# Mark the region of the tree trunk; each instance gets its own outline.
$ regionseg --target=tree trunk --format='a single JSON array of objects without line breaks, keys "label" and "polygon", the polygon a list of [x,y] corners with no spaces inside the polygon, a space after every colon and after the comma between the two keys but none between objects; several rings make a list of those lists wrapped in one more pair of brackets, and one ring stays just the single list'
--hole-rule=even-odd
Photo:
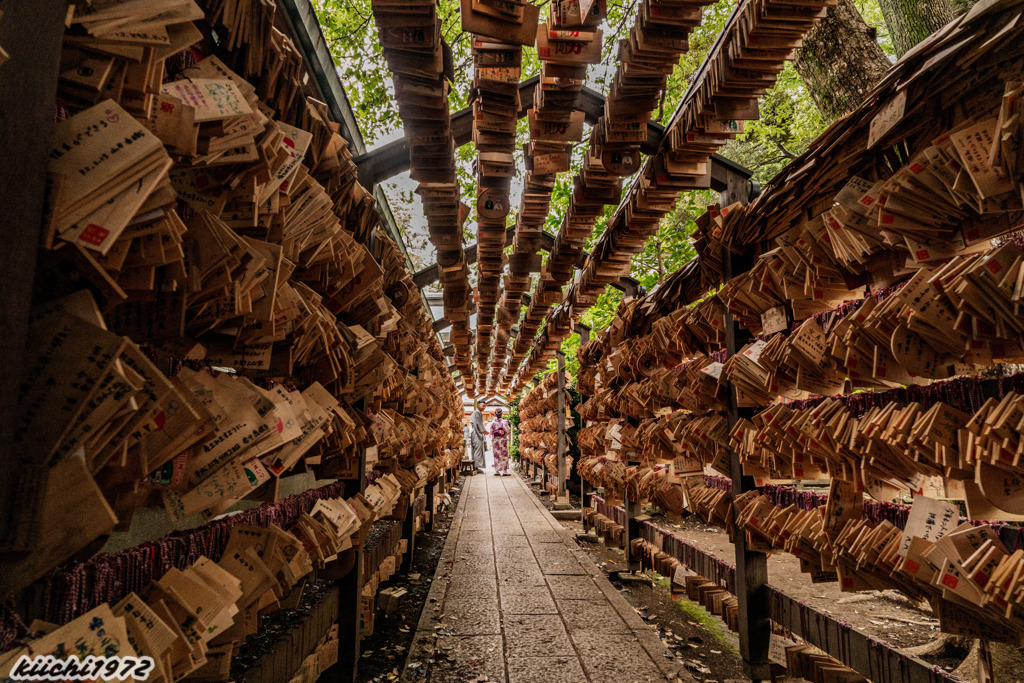
[{"label": "tree trunk", "polygon": [[959,16],[964,13],[976,4],[977,0],[950,0],[950,4],[952,11],[953,17]]},{"label": "tree trunk", "polygon": [[955,16],[948,0],[879,0],[879,4],[897,56],[901,57],[915,45],[952,20]]},{"label": "tree trunk", "polygon": [[808,33],[796,55],[794,65],[824,117],[831,120],[847,114],[859,105],[864,97],[889,69],[890,61],[875,39],[875,31],[866,24],[851,0],[839,0],[837,5],[828,9],[827,15]]}]

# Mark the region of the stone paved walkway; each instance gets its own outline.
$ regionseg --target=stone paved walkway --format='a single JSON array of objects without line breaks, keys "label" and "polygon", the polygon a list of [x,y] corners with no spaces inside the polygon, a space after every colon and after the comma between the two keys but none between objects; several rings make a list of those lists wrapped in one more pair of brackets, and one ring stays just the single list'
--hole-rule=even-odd
[{"label": "stone paved walkway", "polygon": [[489,474],[468,477],[401,680],[413,682],[427,678],[431,683],[481,681],[509,683],[638,683],[691,678],[667,657],[661,641],[583,552],[569,533],[553,518],[518,475],[498,478]]}]

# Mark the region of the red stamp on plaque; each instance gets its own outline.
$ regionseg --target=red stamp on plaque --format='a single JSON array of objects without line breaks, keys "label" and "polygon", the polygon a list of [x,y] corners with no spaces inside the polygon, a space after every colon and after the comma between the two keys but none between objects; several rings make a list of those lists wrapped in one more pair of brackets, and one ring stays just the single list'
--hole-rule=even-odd
[{"label": "red stamp on plaque", "polygon": [[991,273],[995,274],[999,273],[1002,269],[1002,265],[997,261],[993,259],[988,261],[988,263],[986,263],[986,267]]},{"label": "red stamp on plaque", "polygon": [[952,589],[956,588],[959,582],[959,578],[953,575],[949,574],[945,574],[942,579],[942,584]]},{"label": "red stamp on plaque", "polygon": [[99,246],[105,240],[111,231],[98,225],[90,223],[82,232],[80,236],[80,240],[86,243]]}]

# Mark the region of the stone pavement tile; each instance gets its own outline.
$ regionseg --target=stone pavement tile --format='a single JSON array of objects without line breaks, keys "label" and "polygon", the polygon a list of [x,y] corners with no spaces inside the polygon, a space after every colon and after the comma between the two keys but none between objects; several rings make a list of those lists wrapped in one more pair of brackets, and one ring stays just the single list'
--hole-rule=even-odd
[{"label": "stone pavement tile", "polygon": [[447,683],[462,682],[486,677],[487,682],[503,683],[507,681],[502,650],[502,637],[498,635],[481,635],[479,636],[442,636],[438,638],[435,657],[436,663],[431,666],[429,681],[433,683]]},{"label": "stone pavement tile", "polygon": [[476,559],[485,558],[494,559],[495,555],[494,547],[490,543],[489,536],[486,541],[467,541],[461,538],[456,546],[456,558]]},{"label": "stone pavement tile", "polygon": [[497,597],[492,598],[475,598],[449,597],[445,602],[443,610],[444,618],[441,623],[448,627],[457,635],[495,635],[500,634],[500,612]]},{"label": "stone pavement tile", "polygon": [[598,635],[582,633],[573,636],[572,640],[577,649],[585,671],[593,683],[646,683],[666,681],[666,677],[655,665],[637,640],[632,635]]},{"label": "stone pavement tile", "polygon": [[632,632],[609,603],[585,600],[559,600],[557,605],[571,635],[594,634],[631,634]]},{"label": "stone pavement tile", "polygon": [[564,539],[563,535],[556,531],[552,530],[548,531],[540,530],[530,534],[529,538],[532,544],[541,543],[563,543]]},{"label": "stone pavement tile", "polygon": [[463,523],[461,529],[461,534],[488,535],[492,532],[492,526],[488,510],[486,504],[477,510],[459,510],[457,514],[463,515]]},{"label": "stone pavement tile", "polygon": [[524,548],[520,547],[495,548],[495,561],[498,567],[527,567],[539,570],[539,565],[537,557],[529,547]]},{"label": "stone pavement tile", "polygon": [[525,533],[517,518],[514,513],[510,512],[496,515],[492,509],[492,535],[496,537],[509,535],[524,536]]},{"label": "stone pavement tile", "polygon": [[492,548],[491,535],[488,533],[478,538],[472,538],[468,537],[464,534],[458,539],[456,547],[459,554],[466,555],[484,555],[488,556],[492,555]]},{"label": "stone pavement tile", "polygon": [[493,545],[496,551],[506,548],[529,548],[529,543],[525,534],[521,533],[515,534],[508,533],[506,534],[495,534],[493,537]]},{"label": "stone pavement tile", "polygon": [[501,601],[501,609],[504,614],[557,614],[558,610],[546,585],[525,586],[520,584],[502,584],[499,589]]},{"label": "stone pavement tile", "polygon": [[606,597],[591,577],[555,575],[545,577],[556,600],[591,600],[606,601]]},{"label": "stone pavement tile", "polygon": [[468,574],[453,576],[450,581],[446,593],[446,598],[464,598],[493,596],[497,594],[497,581],[493,572],[486,574]]},{"label": "stone pavement tile", "polygon": [[574,655],[573,648],[560,616],[556,615],[512,615],[505,613],[502,617],[505,637],[506,653],[509,658],[517,657]]},{"label": "stone pavement tile", "polygon": [[523,529],[529,533],[543,531],[552,531],[554,528],[549,520],[540,513],[532,514],[525,514],[520,507],[517,511],[518,519]]},{"label": "stone pavement tile", "polygon": [[463,532],[468,531],[475,533],[489,533],[493,526],[492,522],[490,522],[490,507],[485,503],[477,508],[463,510],[459,511],[466,515],[465,522],[462,527]]},{"label": "stone pavement tile", "polygon": [[574,553],[563,545],[549,544],[537,544],[534,548],[539,566],[545,575],[559,574],[564,575],[585,575],[586,573]]},{"label": "stone pavement tile", "polygon": [[512,552],[500,552],[507,549],[497,549],[495,561],[500,575],[506,571],[523,571],[540,572],[540,566],[537,559],[533,553],[523,549],[517,549]]},{"label": "stone pavement tile", "polygon": [[532,548],[526,543],[524,538],[522,545],[512,545],[494,548],[494,553],[496,560],[500,563],[529,563],[536,566],[537,562]]},{"label": "stone pavement tile", "polygon": [[[467,517],[461,529],[460,538],[464,535],[470,535],[488,537],[492,533],[492,529],[489,523],[486,519],[487,513],[484,511]],[[480,518],[484,518],[482,522]]]},{"label": "stone pavement tile", "polygon": [[490,556],[470,555],[457,555],[452,564],[452,576],[469,575],[493,574],[495,570],[495,562],[494,558]]},{"label": "stone pavement tile", "polygon": [[498,585],[502,588],[545,586],[544,575],[540,572],[539,568],[534,567],[506,568],[499,566]]},{"label": "stone pavement tile", "polygon": [[508,683],[582,683],[587,681],[580,663],[576,655],[557,657],[523,657],[508,660]]}]

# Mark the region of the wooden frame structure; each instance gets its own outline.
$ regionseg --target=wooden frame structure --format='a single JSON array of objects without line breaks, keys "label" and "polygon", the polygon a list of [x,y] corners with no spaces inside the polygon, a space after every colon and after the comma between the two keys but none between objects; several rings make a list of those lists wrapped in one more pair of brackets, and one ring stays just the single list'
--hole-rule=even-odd
[{"label": "wooden frame structure", "polygon": [[[0,204],[9,230],[2,306],[4,364],[0,403],[6,415],[13,415],[26,366],[21,359],[25,356],[29,311],[32,301],[48,176],[47,171],[51,139],[38,133],[52,127],[68,5],[67,0],[43,0],[38,3],[16,3],[4,11],[0,27],[0,42],[11,55],[0,71],[0,98],[7,103],[18,102],[18,106],[7,106],[1,117],[0,138],[8,156],[19,161],[0,166],[0,177],[5,187],[17,187],[19,191],[0,193]],[[294,649],[274,648],[248,670],[258,680],[286,680],[335,622],[340,630],[338,663],[323,675],[337,681],[355,681],[360,655],[360,614],[363,597],[363,547],[352,549],[352,569],[344,571],[342,559],[321,577],[336,581],[308,616],[296,625],[293,639]],[[357,153],[365,153],[365,145],[309,0],[277,0],[276,27],[294,41],[313,77],[308,85],[327,106],[332,117],[341,124],[341,134]],[[9,464],[11,472],[0,486],[0,509],[4,511],[4,524],[0,529],[0,545],[7,545],[18,516],[11,511],[18,486],[22,486],[21,496],[30,495],[17,464],[11,433],[14,421],[5,419],[0,427],[0,461]],[[451,471],[443,471],[440,477],[427,482],[421,495],[410,500],[401,537],[407,542],[406,571],[411,569],[415,543],[414,509],[422,503],[430,515],[422,530],[433,529],[435,503],[454,480]],[[372,188],[387,231],[404,256],[410,272],[413,266],[382,189]],[[345,480],[345,492],[348,497],[365,492],[365,478]],[[359,472],[366,471],[366,449],[361,449]],[[435,324],[435,333],[444,328],[444,321]]]},{"label": "wooden frame structure", "polygon": [[[24,103],[6,117],[0,135],[10,153],[19,155],[21,164],[0,170],[0,185],[22,187],[20,194],[5,196],[0,202],[16,236],[9,249],[10,272],[4,292],[4,324],[13,333],[3,336],[8,361],[0,407],[11,413],[22,377],[17,376],[25,343],[24,338],[45,189],[46,141],[34,134],[54,105],[64,1],[57,0],[41,11],[13,8],[0,25],[0,41],[11,47],[15,62],[0,72],[0,95]],[[801,617],[806,608],[768,584],[765,555],[748,550],[743,534],[736,541],[736,567],[730,585],[739,602],[740,641],[746,674],[753,680],[768,679],[769,619],[774,621],[865,674],[890,680],[897,675],[914,682],[942,677],[918,661],[898,653],[824,615],[816,615],[825,628],[809,629]],[[389,231],[409,262],[409,257],[379,183],[409,168],[409,146],[403,139],[367,152],[308,0],[279,0],[283,9],[281,24],[300,47],[313,76],[313,84],[359,155],[355,158],[360,180],[372,187]],[[337,608],[344,637],[336,679],[353,680],[359,658],[360,623],[359,616],[362,597],[363,548],[354,551],[354,568],[339,582]],[[710,157],[709,186],[721,193],[722,205],[745,204],[757,193],[748,171],[716,155]],[[564,356],[558,351],[558,498],[567,494]],[[652,525],[641,520],[639,503],[628,502],[621,515],[625,529],[627,559],[630,569],[638,569],[640,561],[631,551],[631,539],[652,537]],[[753,258],[748,249],[721,248],[723,282],[753,269]],[[647,124],[647,139],[640,149],[658,159],[665,154],[668,132],[658,124]],[[472,111],[463,109],[450,117],[456,145],[471,139]],[[725,314],[725,352],[734,356],[749,335]],[[584,88],[580,106],[592,124],[601,116],[604,104],[600,94]],[[752,491],[754,481],[739,474],[742,470],[739,452],[730,451],[734,494]],[[730,386],[727,410],[729,427],[754,414],[739,406],[736,390]],[[565,324],[575,300],[570,295],[546,318],[549,329]],[[436,264],[415,274],[413,281],[420,291],[440,277]],[[643,294],[638,282],[622,277],[612,283],[629,294]],[[539,80],[535,77],[520,85],[520,98],[531,102]],[[554,250],[560,237],[544,233],[540,248]],[[432,510],[438,480],[434,480],[422,497]],[[347,480],[352,495],[364,491],[363,477]],[[477,261],[476,244],[464,247],[466,264]],[[416,529],[411,522],[405,530],[411,557]],[[0,511],[10,502],[9,490],[0,489]],[[8,438],[4,440],[4,461],[12,460]],[[435,334],[451,323],[443,319],[434,322]],[[592,255],[584,252],[575,262],[581,267]],[[632,189],[619,208],[636,201]],[[365,471],[367,451],[363,450],[358,472]],[[585,343],[590,330],[575,328]],[[49,17],[45,25],[39,26],[38,16]],[[417,496],[409,505],[414,508],[421,499]],[[698,73],[704,74],[709,65],[707,61]],[[546,344],[550,341],[542,332],[540,339]],[[19,480],[8,479],[11,489]],[[726,27],[732,27],[736,12]]]}]

